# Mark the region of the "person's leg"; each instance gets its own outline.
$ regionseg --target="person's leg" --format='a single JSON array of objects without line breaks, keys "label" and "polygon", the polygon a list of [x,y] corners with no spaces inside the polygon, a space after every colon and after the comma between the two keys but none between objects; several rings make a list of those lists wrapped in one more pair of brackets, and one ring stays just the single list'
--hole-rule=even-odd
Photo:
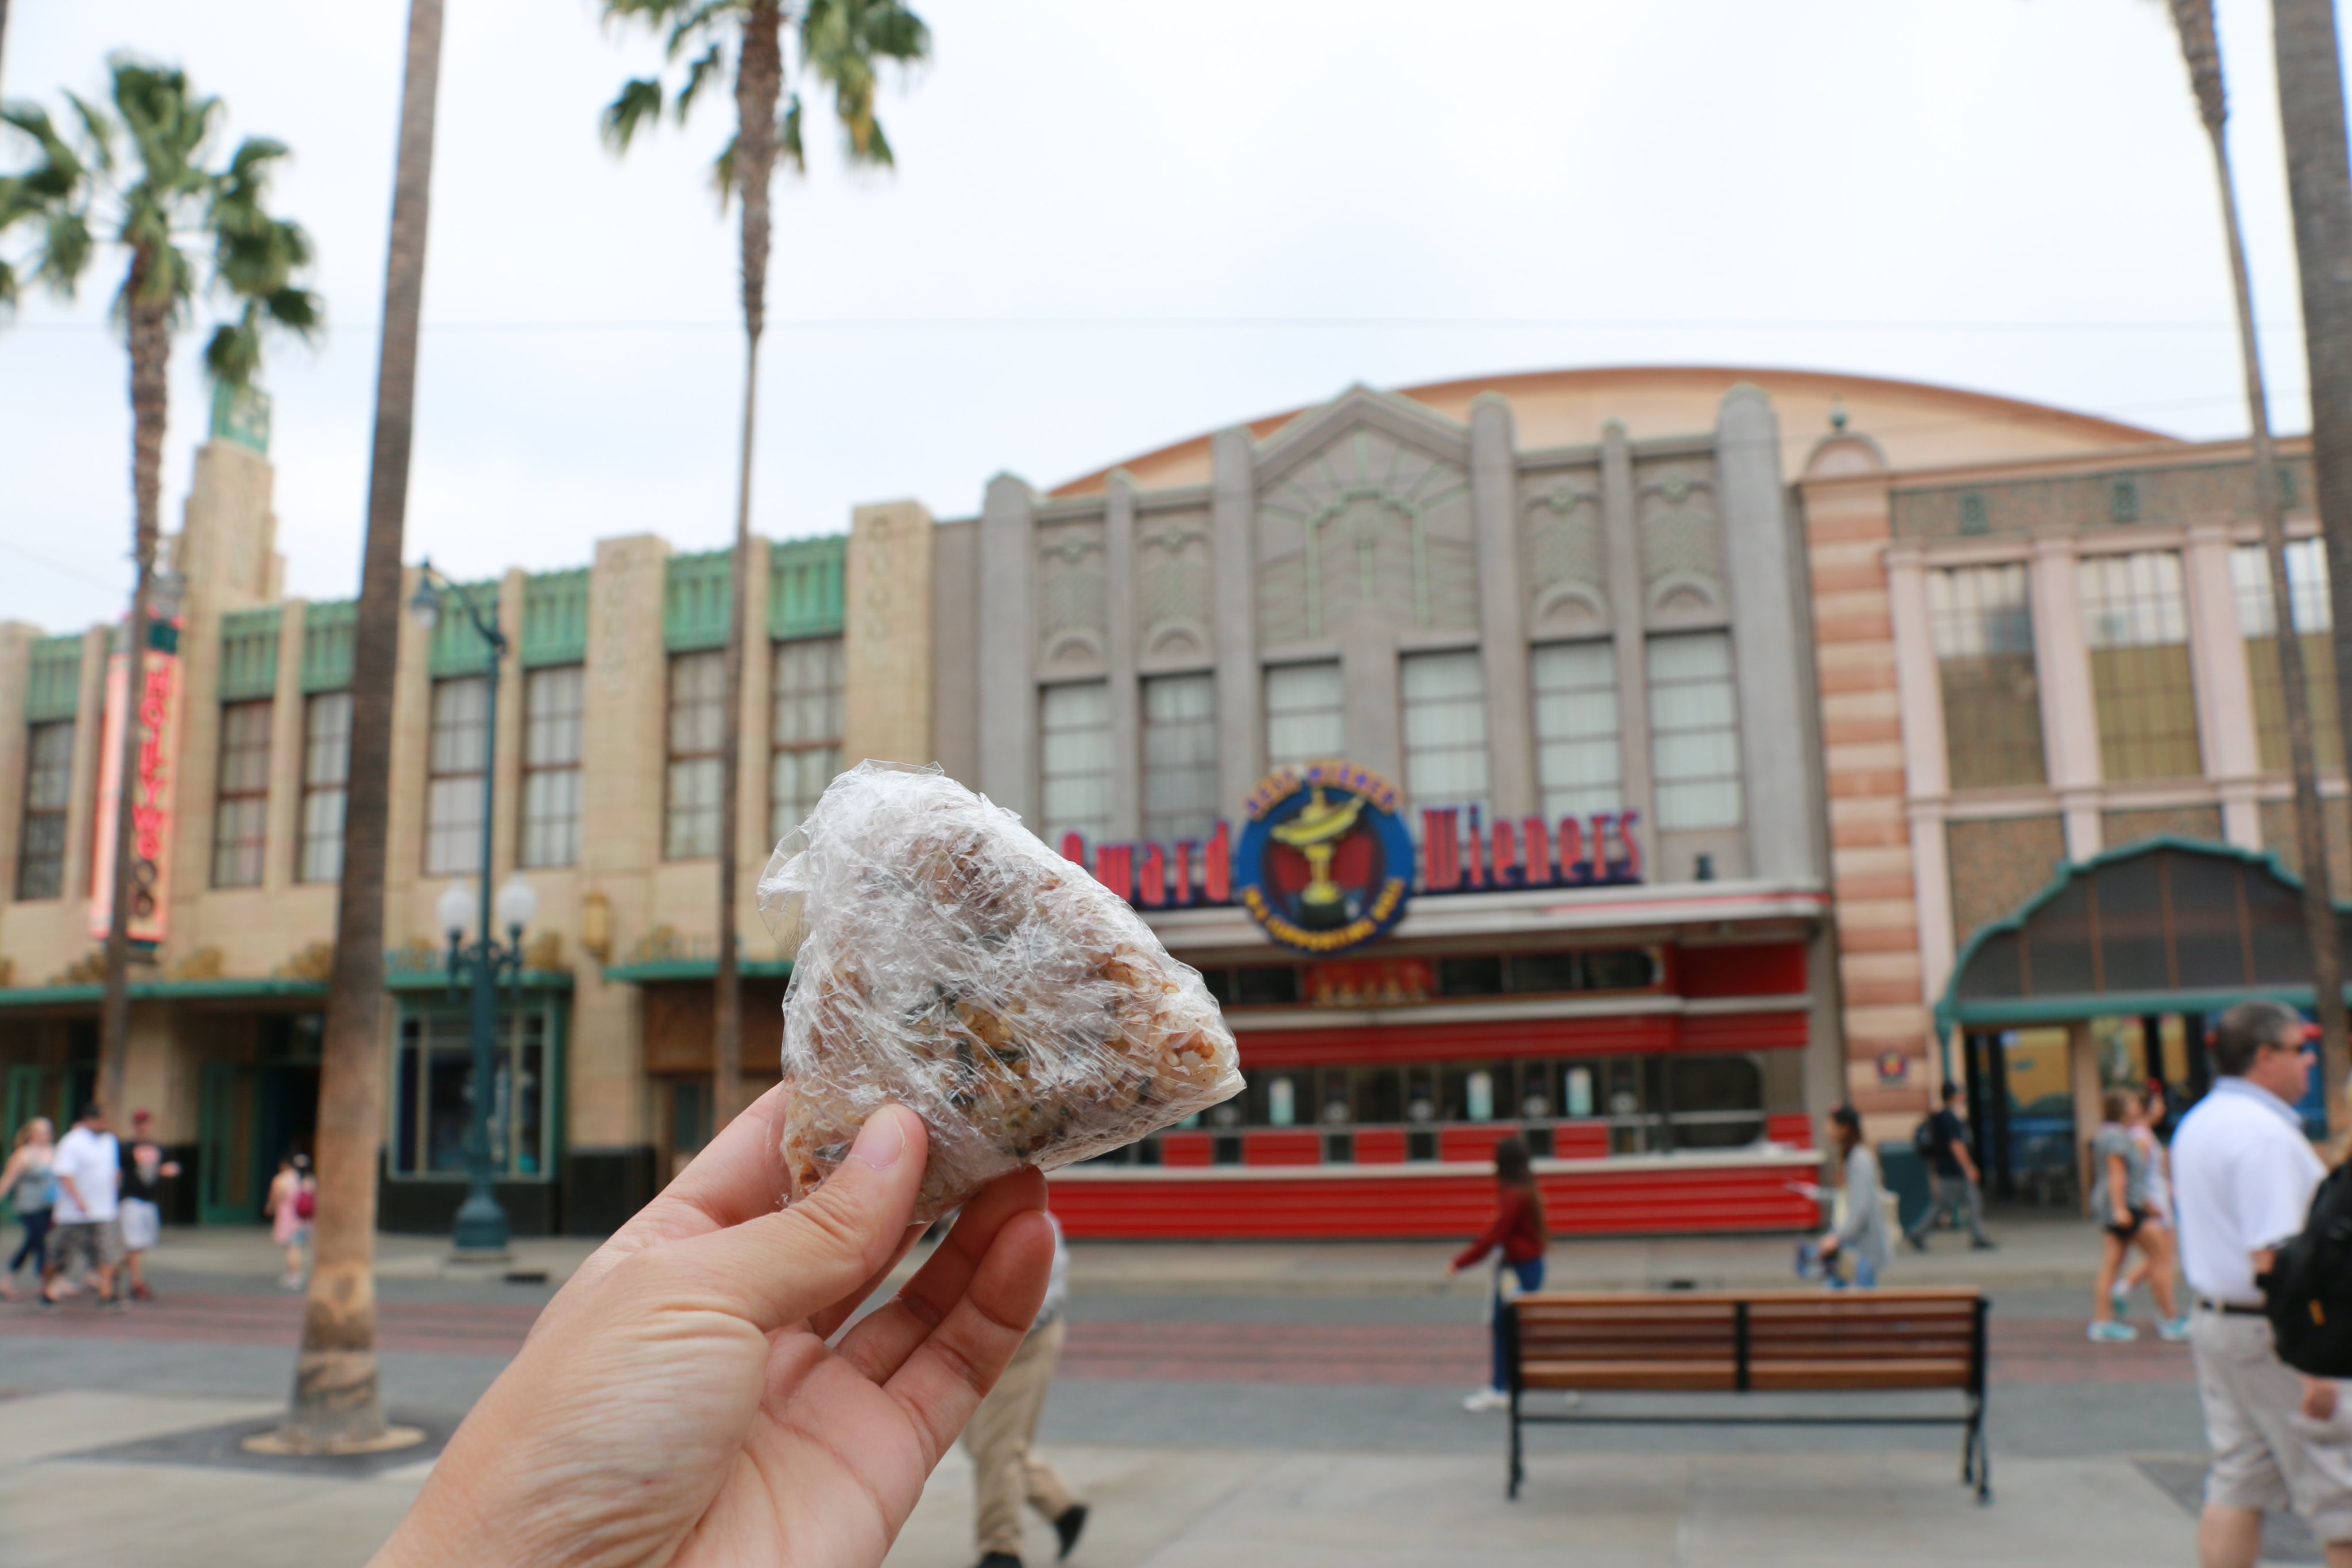
[{"label": "person's leg", "polygon": [[2126,1248],[2125,1241],[2107,1230],[2101,1231],[2102,1255],[2095,1288],[2094,1322],[2113,1322],[2115,1308],[2113,1297],[2118,1273]]},{"label": "person's leg", "polygon": [[1854,1282],[1857,1289],[1868,1290],[1876,1288],[1877,1279],[1875,1265],[1866,1257],[1857,1255],[1854,1260]]},{"label": "person's leg", "polygon": [[1034,1349],[1034,1396],[1026,1401],[1026,1421],[1021,1431],[1021,1465],[1026,1502],[1050,1521],[1056,1521],[1081,1501],[1057,1470],[1034,1452],[1035,1430],[1057,1361],[1065,1332],[1064,1323],[1059,1320],[1033,1333],[1032,1339],[1040,1342]]},{"label": "person's leg", "polygon": [[1490,1375],[1487,1388],[1494,1393],[1507,1393],[1509,1382],[1508,1357],[1501,1287],[1501,1272],[1499,1268],[1495,1276],[1489,1309],[1490,1347]]},{"label": "person's leg", "polygon": [[2258,1510],[2208,1503],[2201,1512],[2199,1527],[2199,1549],[2200,1568],[2256,1568],[2262,1540],[2263,1512]]},{"label": "person's leg", "polygon": [[1958,1179],[1966,1223],[1973,1243],[1979,1245],[1990,1245],[1990,1240],[1984,1228],[1982,1193],[1978,1183],[1964,1176]]},{"label": "person's leg", "polygon": [[974,1526],[977,1548],[983,1557],[995,1552],[1019,1557],[1023,1542],[1022,1508],[1026,1495],[1025,1434],[1034,1429],[1052,1369],[1052,1360],[1038,1354],[1048,1347],[1043,1334],[1032,1333],[1016,1353],[989,1396],[982,1403],[967,1425],[962,1441],[973,1462]]},{"label": "person's leg", "polygon": [[2166,1227],[2151,1223],[2142,1226],[2135,1239],[2140,1246],[2146,1264],[2144,1273],[2162,1320],[2168,1323],[2177,1321],[2179,1315],[2175,1277],[2175,1249],[2172,1232]]}]

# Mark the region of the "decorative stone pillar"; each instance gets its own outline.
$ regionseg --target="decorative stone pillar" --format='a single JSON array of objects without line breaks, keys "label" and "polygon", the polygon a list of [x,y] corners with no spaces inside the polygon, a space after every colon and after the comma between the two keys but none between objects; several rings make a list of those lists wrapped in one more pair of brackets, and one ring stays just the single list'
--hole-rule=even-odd
[{"label": "decorative stone pillar", "polygon": [[507,641],[507,653],[499,662],[490,865],[485,869],[495,888],[519,865],[520,855],[521,784],[525,735],[525,674],[520,655],[527,575],[519,568],[509,568],[500,578],[494,623]]},{"label": "decorative stone pillar", "polygon": [[2074,538],[2055,536],[2033,540],[2031,592],[2037,682],[2050,779],[2061,800],[2068,856],[2077,862],[2097,855],[2104,842],[2098,797],[2103,776],[2097,711],[2082,614]]},{"label": "decorative stone pillar", "polygon": [[266,814],[263,887],[279,893],[293,884],[297,870],[306,746],[306,701],[300,680],[307,601],[293,599],[279,605],[276,678],[273,690],[270,762]]},{"label": "decorative stone pillar", "polygon": [[1034,613],[1036,495],[1024,480],[1001,473],[987,486],[982,517],[979,569],[980,788],[996,802],[1034,821],[1039,808],[1037,782],[1038,725]]},{"label": "decorative stone pillar", "polygon": [[68,808],[64,892],[67,902],[83,902],[90,899],[98,782],[100,773],[106,673],[110,653],[110,628],[103,624],[92,627],[84,633],[79,672],[79,695],[76,716],[74,758]]},{"label": "decorative stone pillar", "polygon": [[1255,442],[1245,427],[1222,431],[1213,439],[1213,568],[1220,805],[1226,811],[1235,811],[1265,771],[1262,677],[1256,632],[1255,520]]},{"label": "decorative stone pillar", "polygon": [[[1819,753],[1815,716],[1810,712],[1807,649],[1795,571],[1798,559],[1780,465],[1780,429],[1769,399],[1760,389],[1744,383],[1730,390],[1721,403],[1717,430],[1717,490],[1733,626],[1733,643],[1751,874],[1771,881],[1817,880],[1826,870],[1813,800]],[[1882,620],[1886,612],[1881,590],[1875,612]],[[1896,747],[1888,746],[1887,762],[1896,761]]]},{"label": "decorative stone pillar", "polygon": [[922,503],[908,500],[856,507],[845,562],[845,766],[867,758],[921,764],[935,761],[933,736],[935,521]]},{"label": "decorative stone pillar", "polygon": [[23,791],[26,781],[28,733],[26,712],[30,677],[32,643],[39,637],[38,629],[26,622],[0,622],[0,928],[5,928],[5,910],[16,896],[23,821]]},{"label": "decorative stone pillar", "polygon": [[1956,956],[1945,824],[1949,787],[1946,727],[1941,703],[1940,673],[1934,648],[1925,566],[1917,549],[1896,545],[1887,552],[1896,693],[1909,811],[1911,862],[1924,995],[1930,1002],[1940,994]]},{"label": "decorative stone pillar", "polygon": [[1644,864],[1655,866],[1655,819],[1646,684],[1646,604],[1643,580],[1629,443],[1624,424],[1612,418],[1602,425],[1601,483],[1607,580],[1618,685],[1622,805],[1639,813],[1635,835],[1640,842]]},{"label": "decorative stone pillar", "polygon": [[1492,808],[1496,820],[1514,820],[1537,811],[1538,804],[1532,734],[1532,709],[1517,511],[1517,480],[1513,419],[1507,398],[1492,392],[1479,393],[1472,404],[1470,476],[1475,536]]},{"label": "decorative stone pillar", "polygon": [[2183,556],[2193,688],[2204,770],[2221,792],[2224,839],[2234,847],[2257,852],[2263,847],[2258,795],[2262,767],[2244,630],[2240,624],[2231,566],[2232,542],[2224,525],[2206,523],[2190,527]]},{"label": "decorative stone pillar", "polygon": [[1397,782],[1411,797],[1412,786],[1404,776],[1400,731],[1401,708],[1397,641],[1393,628],[1373,613],[1360,612],[1351,615],[1339,632],[1344,699],[1344,729],[1349,759],[1373,769]]},{"label": "decorative stone pillar", "polygon": [[1117,839],[1131,841],[1140,838],[1143,789],[1135,597],[1136,492],[1132,478],[1122,470],[1110,475],[1106,486],[1105,545],[1106,594],[1106,672],[1112,745],[1111,834]]}]

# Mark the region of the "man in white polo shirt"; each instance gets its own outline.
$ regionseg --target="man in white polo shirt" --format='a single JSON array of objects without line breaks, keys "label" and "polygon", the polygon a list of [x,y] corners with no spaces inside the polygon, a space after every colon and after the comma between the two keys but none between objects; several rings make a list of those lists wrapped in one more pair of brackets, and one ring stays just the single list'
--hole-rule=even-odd
[{"label": "man in white polo shirt", "polygon": [[2170,1153],[2182,1270],[2194,1300],[2190,1338],[2212,1459],[2199,1533],[2203,1568],[2253,1568],[2260,1552],[2263,1511],[2288,1503],[2324,1543],[2329,1568],[2352,1568],[2352,1445],[2336,1424],[2337,1387],[2332,1381],[2305,1377],[2278,1360],[2256,1275],[2268,1270],[2273,1249],[2303,1230],[2313,1193],[2326,1173],[2293,1106],[2305,1093],[2310,1068],[2300,1015],[2273,1002],[2246,1002],[2222,1015],[2210,1045],[2217,1082],[2180,1123]]},{"label": "man in white polo shirt", "polygon": [[118,1305],[122,1299],[116,1288],[115,1271],[122,1258],[117,1222],[121,1155],[117,1139],[107,1130],[104,1111],[95,1103],[85,1106],[72,1129],[58,1142],[51,1170],[58,1183],[49,1277],[44,1283],[43,1304],[55,1305],[55,1281],[81,1269],[97,1275],[101,1306]]}]

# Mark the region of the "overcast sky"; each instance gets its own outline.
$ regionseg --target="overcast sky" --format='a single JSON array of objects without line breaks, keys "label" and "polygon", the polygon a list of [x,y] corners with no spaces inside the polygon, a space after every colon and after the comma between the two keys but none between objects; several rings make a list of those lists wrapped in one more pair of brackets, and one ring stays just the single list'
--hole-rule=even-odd
[{"label": "overcast sky", "polygon": [[[1145,449],[1340,390],[1563,366],[1683,361],[1848,370],[1998,391],[2200,436],[2242,433],[2222,254],[2203,143],[2160,0],[1458,0],[1440,7],[1391,0],[914,0],[935,34],[932,62],[884,95],[896,175],[845,173],[829,131],[813,139],[809,177],[780,182],[755,523],[773,538],[841,530],[856,502],[916,496],[942,516],[968,515],[1000,469],[1045,486]],[[593,0],[449,0],[408,549],[463,575],[583,564],[598,537],[652,530],[689,549],[729,538],[740,357],[733,242],[705,180],[732,106],[721,96],[619,162],[596,140],[596,111],[653,47],[602,31]],[[321,599],[355,592],[405,0],[15,0],[0,82],[9,99],[101,90],[105,54],[123,46],[182,66],[230,106],[229,134],[269,133],[296,151],[275,201],[313,233],[332,327],[320,345],[272,344],[277,505],[290,591]],[[127,592],[128,430],[123,350],[103,328],[110,272],[71,306],[37,296],[0,329],[0,617],[68,629],[118,612]],[[2221,0],[2234,135],[2281,427],[2301,429],[2303,371],[2264,5]],[[177,350],[164,497],[175,528],[204,415],[195,331]]]}]

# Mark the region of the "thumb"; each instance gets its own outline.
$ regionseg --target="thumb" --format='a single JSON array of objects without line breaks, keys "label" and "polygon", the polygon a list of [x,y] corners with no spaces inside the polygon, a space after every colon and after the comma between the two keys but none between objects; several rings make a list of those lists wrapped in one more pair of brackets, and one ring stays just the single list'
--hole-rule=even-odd
[{"label": "thumb", "polygon": [[901,1105],[886,1105],[870,1116],[840,1165],[814,1194],[786,1208],[658,1249],[682,1280],[717,1294],[724,1305],[766,1333],[806,1318],[866,1287],[889,1262],[906,1234],[927,1159],[927,1134],[920,1118]]}]

